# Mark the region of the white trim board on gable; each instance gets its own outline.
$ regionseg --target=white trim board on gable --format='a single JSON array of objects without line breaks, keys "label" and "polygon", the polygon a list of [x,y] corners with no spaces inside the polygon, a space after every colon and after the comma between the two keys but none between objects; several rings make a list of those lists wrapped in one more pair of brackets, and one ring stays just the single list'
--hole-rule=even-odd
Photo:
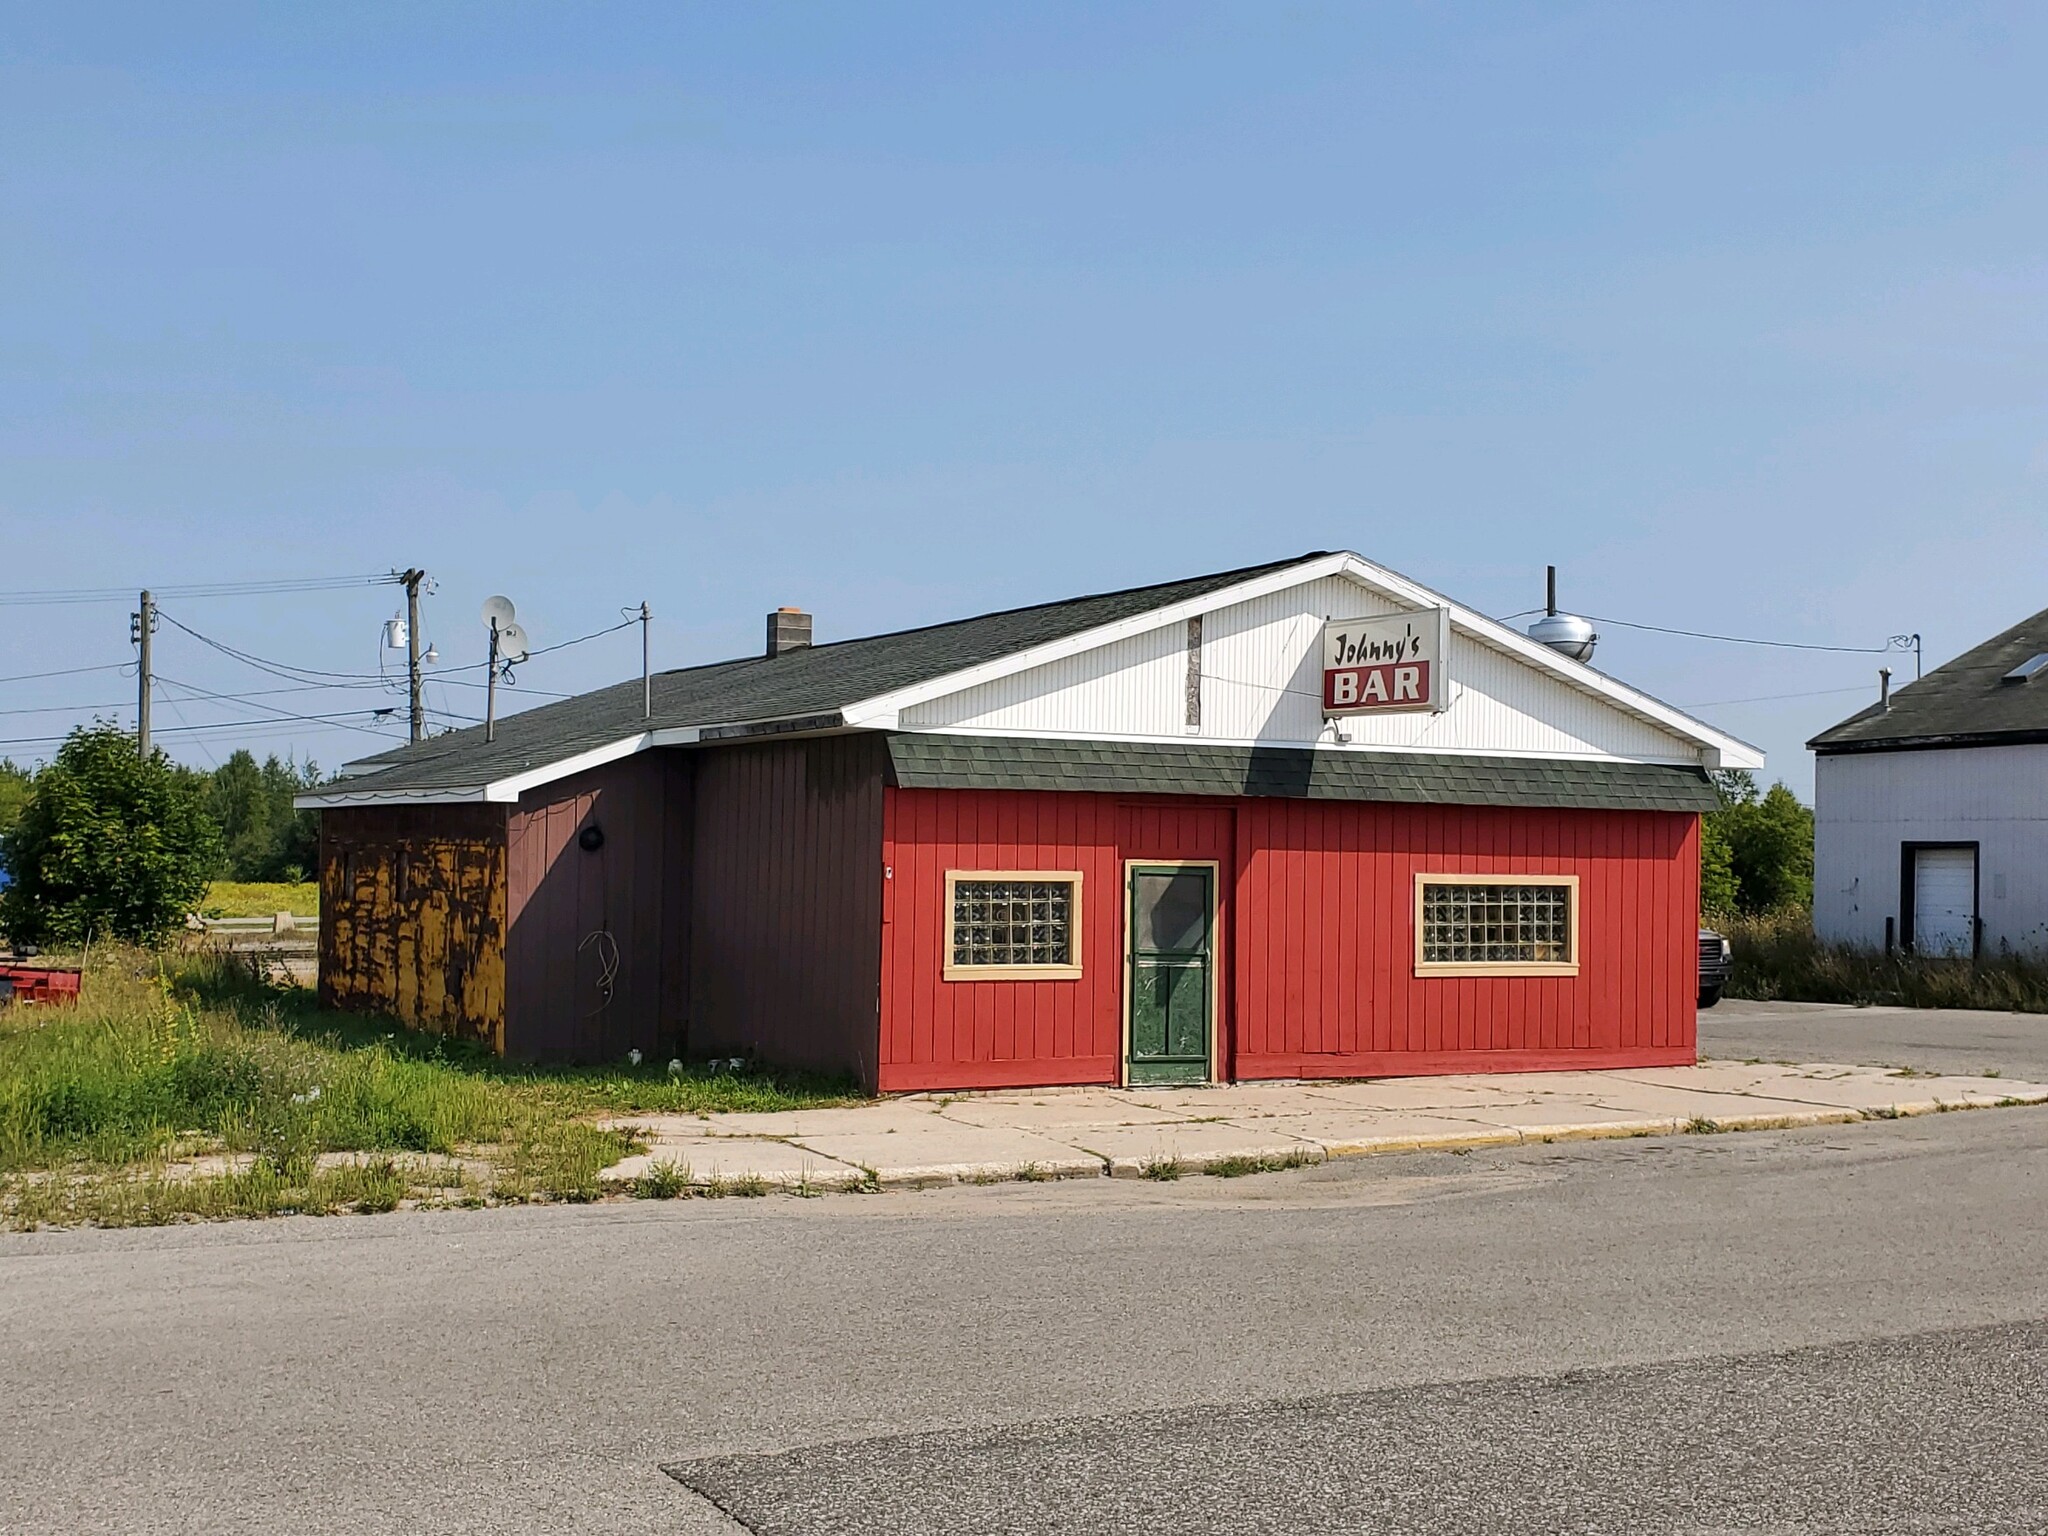
[{"label": "white trim board on gable", "polygon": [[[1315,562],[1186,604],[1097,632],[1042,648],[1044,659],[1031,662],[1032,652],[978,669],[980,680],[948,690],[949,678],[913,691],[925,697],[877,700],[846,712],[851,722],[875,706],[891,706],[889,723],[903,729],[1092,738],[1281,743],[1349,750],[1430,751],[1761,768],[1761,753],[1651,698],[1396,577],[1385,584],[1361,580],[1357,556]],[[1439,605],[1452,609],[1451,704],[1445,711],[1352,717],[1333,729],[1323,718],[1319,691],[1323,620],[1406,612]],[[1202,617],[1199,726],[1187,725],[1188,618]],[[1411,590],[1397,595],[1388,589],[1395,581]]]}]

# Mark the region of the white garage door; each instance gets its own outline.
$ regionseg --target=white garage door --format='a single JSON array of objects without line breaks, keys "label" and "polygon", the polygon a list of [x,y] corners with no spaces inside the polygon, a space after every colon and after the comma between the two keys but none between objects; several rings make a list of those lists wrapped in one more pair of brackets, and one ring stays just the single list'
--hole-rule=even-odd
[{"label": "white garage door", "polygon": [[1969,955],[1973,949],[1976,889],[1976,852],[1969,848],[1924,848],[1915,851],[1913,944],[1922,955]]}]

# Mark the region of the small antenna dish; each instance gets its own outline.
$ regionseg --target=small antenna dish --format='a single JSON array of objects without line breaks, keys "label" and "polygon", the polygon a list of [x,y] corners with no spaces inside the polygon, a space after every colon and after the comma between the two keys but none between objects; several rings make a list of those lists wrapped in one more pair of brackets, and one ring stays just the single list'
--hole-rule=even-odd
[{"label": "small antenna dish", "polygon": [[500,661],[507,664],[515,664],[526,660],[529,653],[529,643],[527,635],[522,626],[515,622],[500,624],[498,628],[498,652]]},{"label": "small antenna dish", "polygon": [[491,596],[484,602],[481,619],[487,628],[494,626],[501,630],[515,622],[516,610],[511,600],[503,596]]}]

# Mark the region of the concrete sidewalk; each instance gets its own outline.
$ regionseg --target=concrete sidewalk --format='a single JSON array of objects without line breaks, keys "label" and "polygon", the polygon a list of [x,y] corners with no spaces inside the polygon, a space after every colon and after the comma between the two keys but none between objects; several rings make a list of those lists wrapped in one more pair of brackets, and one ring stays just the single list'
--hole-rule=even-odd
[{"label": "concrete sidewalk", "polygon": [[2048,1085],[1986,1077],[1925,1076],[1860,1066],[1707,1062],[1695,1067],[1240,1085],[1163,1089],[1093,1087],[906,1096],[853,1107],[782,1112],[620,1117],[608,1123],[640,1127],[649,1148],[604,1171],[606,1183],[627,1184],[660,1167],[698,1185],[752,1181],[799,1191],[1087,1176],[1160,1177],[1206,1169],[1296,1166],[1334,1157],[1581,1139],[1760,1129],[2048,1102]]}]

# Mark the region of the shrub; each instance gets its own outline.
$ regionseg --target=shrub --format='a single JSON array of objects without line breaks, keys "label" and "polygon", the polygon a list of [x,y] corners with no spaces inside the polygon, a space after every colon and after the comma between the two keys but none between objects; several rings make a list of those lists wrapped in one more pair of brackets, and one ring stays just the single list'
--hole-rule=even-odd
[{"label": "shrub", "polygon": [[143,759],[130,738],[109,724],[74,730],[50,764],[35,775],[27,801],[0,852],[13,882],[0,896],[0,925],[15,941],[81,944],[98,937],[147,944],[157,944],[197,906],[220,855],[219,834],[205,807],[200,787],[159,752]]}]

